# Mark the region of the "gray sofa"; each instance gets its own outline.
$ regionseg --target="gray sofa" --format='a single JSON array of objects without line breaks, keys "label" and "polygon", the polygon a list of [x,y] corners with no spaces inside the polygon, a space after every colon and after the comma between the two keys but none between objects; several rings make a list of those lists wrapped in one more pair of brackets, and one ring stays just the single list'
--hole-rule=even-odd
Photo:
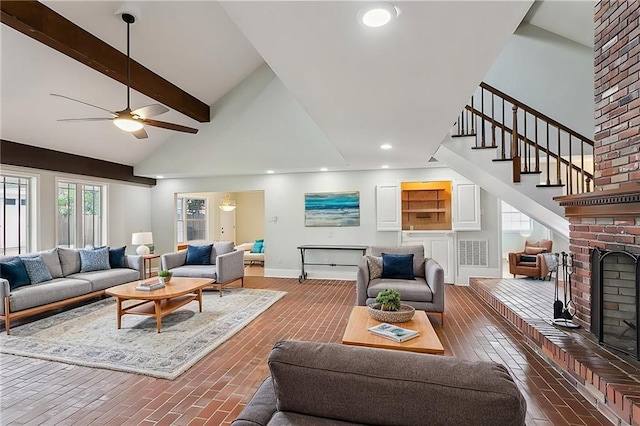
[{"label": "gray sofa", "polygon": [[311,342],[280,341],[275,345],[268,359],[271,376],[263,383],[232,425],[237,426],[262,426],[303,425],[307,426],[364,424],[383,425],[521,426],[525,424],[526,402],[507,369],[499,363],[480,361],[473,362],[447,357],[390,350]]},{"label": "gray sofa", "polygon": [[444,269],[433,259],[425,259],[424,254],[424,248],[421,244],[397,247],[382,247],[372,246],[369,253],[371,256],[380,257],[382,253],[395,254],[413,254],[413,272],[416,279],[412,280],[381,278],[371,279],[369,260],[365,255],[358,264],[356,293],[357,297],[357,305],[364,306],[375,303],[375,299],[379,292],[388,288],[397,290],[400,294],[402,303],[410,305],[417,309],[430,313],[440,314],[441,325],[444,323]]},{"label": "gray sofa", "polygon": [[187,250],[181,250],[177,252],[165,254],[161,255],[161,268],[172,272],[173,276],[182,277],[210,278],[214,280],[214,286],[218,286],[220,292],[220,296],[222,296],[224,286],[240,279],[242,287],[244,283],[244,264],[243,251],[235,251],[233,242],[220,241],[213,243],[210,259],[210,264],[202,265],[190,265],[186,264],[187,254]]},{"label": "gray sofa", "polygon": [[[87,299],[98,297],[104,295],[104,290],[114,286],[138,280],[142,278],[143,264],[142,257],[135,255],[125,255],[126,268],[117,268],[86,272],[81,272],[81,259],[78,250],[63,248],[54,249],[22,255],[18,257],[42,257],[53,279],[12,289],[8,281],[0,277],[0,293],[3,303],[0,307],[0,319],[4,320],[7,334],[10,334],[10,321],[33,315]],[[16,256],[0,256],[0,262],[10,260]]]}]

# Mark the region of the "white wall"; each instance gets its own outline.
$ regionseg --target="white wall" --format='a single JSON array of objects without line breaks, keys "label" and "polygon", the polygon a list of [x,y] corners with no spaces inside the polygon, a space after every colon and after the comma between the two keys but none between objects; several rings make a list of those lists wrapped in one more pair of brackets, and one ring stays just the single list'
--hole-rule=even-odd
[{"label": "white wall", "polygon": [[131,235],[135,232],[151,230],[151,189],[144,185],[129,184],[122,182],[104,179],[10,166],[2,165],[2,172],[9,174],[13,172],[37,176],[36,200],[34,204],[35,210],[35,225],[38,237],[31,248],[32,251],[42,250],[54,247],[56,242],[55,218],[57,205],[56,177],[82,181],[104,183],[108,184],[107,193],[107,224],[108,230],[106,243],[112,247],[127,245],[127,253],[135,255],[135,247],[131,247]]},{"label": "white wall", "polygon": [[[176,192],[198,192],[221,191],[237,192],[264,190],[264,238],[267,242],[269,253],[266,259],[265,275],[298,277],[300,265],[298,245],[306,244],[399,245],[400,237],[398,232],[380,232],[376,231],[375,204],[375,188],[376,184],[409,181],[448,180],[464,179],[448,168],[433,168],[398,170],[388,170],[261,175],[212,178],[166,179],[161,181],[150,191],[154,208],[152,214],[152,225],[156,247],[159,252],[171,252],[173,241],[173,197]],[[344,191],[360,191],[360,226],[339,228],[304,227],[304,192]],[[354,267],[336,268],[317,267],[310,270],[309,277],[318,277],[324,272],[344,271],[341,276],[354,279]],[[494,232],[490,244],[498,244],[497,233]],[[279,217],[275,222],[266,220],[275,216]],[[500,256],[496,248],[495,255]]]},{"label": "white wall", "polygon": [[594,96],[593,73],[594,54],[593,49],[528,24],[522,24],[513,35],[483,80],[498,89],[553,118],[557,121],[591,139],[594,135]]}]

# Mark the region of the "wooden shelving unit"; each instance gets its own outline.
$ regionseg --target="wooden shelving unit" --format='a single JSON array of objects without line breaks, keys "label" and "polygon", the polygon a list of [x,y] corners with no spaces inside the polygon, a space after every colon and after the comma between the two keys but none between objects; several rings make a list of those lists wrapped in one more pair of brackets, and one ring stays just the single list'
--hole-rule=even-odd
[{"label": "wooden shelving unit", "polygon": [[451,199],[452,185],[450,181],[435,181],[433,182],[406,182],[401,185],[402,193],[402,230],[448,230],[452,229]]}]

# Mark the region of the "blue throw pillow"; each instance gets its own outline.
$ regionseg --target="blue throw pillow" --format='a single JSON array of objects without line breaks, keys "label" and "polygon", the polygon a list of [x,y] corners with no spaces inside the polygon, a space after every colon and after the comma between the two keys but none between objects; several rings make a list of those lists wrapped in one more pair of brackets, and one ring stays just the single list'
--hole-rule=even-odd
[{"label": "blue throw pillow", "polygon": [[184,263],[187,265],[211,265],[211,253],[213,244],[208,245],[188,245],[187,250],[186,262]]},{"label": "blue throw pillow", "polygon": [[253,247],[250,252],[253,253],[260,253],[263,251],[261,251],[263,247],[263,240],[255,240]]},{"label": "blue throw pillow", "polygon": [[126,246],[118,248],[109,248],[109,264],[111,268],[125,268],[127,267],[125,254]]},{"label": "blue throw pillow", "polygon": [[22,286],[29,285],[30,281],[22,259],[17,257],[5,262],[0,262],[0,277],[7,280],[9,283],[11,290]]},{"label": "blue throw pillow", "polygon": [[413,265],[413,254],[392,254],[382,253],[382,260],[383,266],[381,278],[397,279],[414,280]]},{"label": "blue throw pillow", "polygon": [[109,250],[107,246],[102,248],[93,250],[91,249],[82,249],[78,250],[79,254],[80,254],[81,266],[80,272],[88,272],[102,270],[106,270],[110,269],[109,260]]},{"label": "blue throw pillow", "polygon": [[41,256],[35,257],[28,257],[22,258],[23,264],[31,283],[36,284],[41,282],[48,281],[53,279],[52,275],[43,260]]}]

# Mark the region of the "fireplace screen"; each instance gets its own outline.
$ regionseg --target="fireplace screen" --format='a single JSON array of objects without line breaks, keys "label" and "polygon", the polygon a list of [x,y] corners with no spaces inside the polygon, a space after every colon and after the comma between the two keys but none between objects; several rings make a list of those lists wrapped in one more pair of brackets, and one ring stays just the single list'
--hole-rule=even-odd
[{"label": "fireplace screen", "polygon": [[638,262],[638,256],[625,251],[608,251],[593,249],[591,257],[592,281],[592,320],[591,329],[602,344],[638,358],[639,351],[638,324],[639,312],[638,289],[640,273]]}]

